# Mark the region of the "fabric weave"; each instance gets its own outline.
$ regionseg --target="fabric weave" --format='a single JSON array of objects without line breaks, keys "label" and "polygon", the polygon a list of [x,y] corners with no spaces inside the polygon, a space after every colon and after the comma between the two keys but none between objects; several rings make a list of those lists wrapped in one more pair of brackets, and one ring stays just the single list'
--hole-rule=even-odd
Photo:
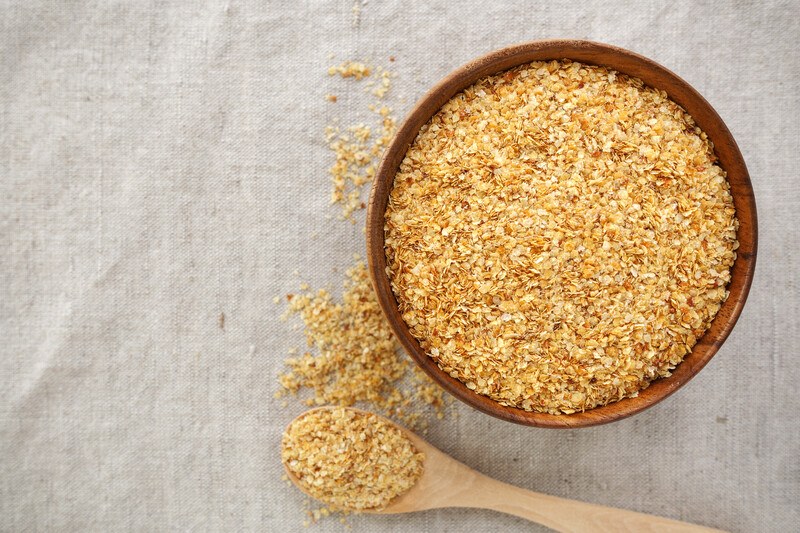
[{"label": "fabric weave", "polygon": [[[736,531],[788,531],[800,521],[800,439],[797,355],[800,347],[798,268],[800,209],[798,181],[800,64],[793,38],[800,33],[800,5],[786,1],[692,2],[589,1],[585,2],[363,2],[278,2],[274,1],[130,2],[20,0],[3,2],[0,23],[0,385],[0,529],[6,531],[302,531],[304,496],[283,482],[278,448],[283,427],[305,407],[290,398],[286,409],[273,397],[288,349],[305,341],[272,298],[296,291],[302,280],[314,287],[339,287],[354,253],[364,253],[363,211],[355,225],[337,220],[340,208],[329,205],[331,155],[324,142],[324,126],[370,121],[369,97],[355,81],[326,76],[328,67],[347,59],[365,60],[398,73],[386,101],[400,118],[431,85],[468,60],[504,45],[541,38],[585,38],[622,46],[661,62],[697,88],[722,116],[738,141],[753,179],[760,214],[759,262],[749,301],[734,331],[712,362],[677,394],[646,412],[606,426],[581,430],[543,430],[511,425],[457,404],[458,415],[433,422],[427,439],[458,459],[499,480],[551,494],[646,512]],[[366,516],[349,518],[355,531],[544,531],[519,519],[480,510],[442,510],[404,516]],[[316,525],[318,531],[343,530],[335,518]]]}]

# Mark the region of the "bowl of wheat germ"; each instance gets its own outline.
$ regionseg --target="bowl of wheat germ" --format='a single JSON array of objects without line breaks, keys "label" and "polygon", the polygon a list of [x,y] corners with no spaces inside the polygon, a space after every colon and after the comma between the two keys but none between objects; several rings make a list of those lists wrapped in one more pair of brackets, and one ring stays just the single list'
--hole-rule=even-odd
[{"label": "bowl of wheat germ", "polygon": [[526,43],[499,50],[469,62],[443,79],[415,105],[386,151],[374,181],[367,219],[369,270],[382,308],[401,344],[434,381],[470,406],[505,420],[539,427],[577,427],[601,424],[635,414],[671,395],[705,366],[727,338],[742,311],[754,273],[757,239],[755,200],[747,169],[732,135],[710,104],[684,80],[651,60],[617,47],[586,41],[554,40]]}]

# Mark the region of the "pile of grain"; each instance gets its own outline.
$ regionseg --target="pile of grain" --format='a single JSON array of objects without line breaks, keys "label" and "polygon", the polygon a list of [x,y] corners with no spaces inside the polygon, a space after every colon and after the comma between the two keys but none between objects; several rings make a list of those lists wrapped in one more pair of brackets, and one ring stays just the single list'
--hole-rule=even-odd
[{"label": "pile of grain", "polygon": [[334,510],[357,511],[382,509],[396,497],[408,491],[422,475],[424,455],[416,450],[412,442],[396,427],[372,414],[344,408],[316,409],[297,419],[287,428],[282,441],[282,462],[308,494],[327,504]]},{"label": "pile of grain", "polygon": [[679,364],[707,328],[726,298],[731,266],[735,260],[737,220],[725,174],[716,161],[711,143],[686,112],[660,91],[645,86],[641,81],[604,68],[556,61],[532,63],[482,80],[455,96],[422,128],[396,175],[386,215],[386,253],[393,290],[410,330],[441,368],[470,388],[505,405],[554,414],[576,412],[632,396]]},{"label": "pile of grain", "polygon": [[[396,121],[389,107],[381,103],[391,87],[391,83],[394,73],[381,67],[374,68],[364,63],[348,61],[336,66],[330,67],[328,74],[359,81],[364,80],[366,90],[378,100],[367,106],[370,112],[378,115],[379,125],[376,129],[361,122],[344,128],[332,125],[326,127],[326,138],[330,149],[335,155],[335,162],[329,169],[333,186],[331,197],[331,203],[341,205],[342,209],[341,217],[355,223],[354,213],[367,207],[362,198],[364,185],[371,182],[374,177],[379,159],[396,130]],[[325,98],[330,102],[335,103],[339,100],[337,95],[329,94]]]},{"label": "pile of grain", "polygon": [[347,272],[342,303],[337,303],[327,290],[306,291],[288,296],[288,314],[300,314],[308,344],[316,353],[309,351],[285,361],[290,370],[278,378],[283,389],[278,392],[279,397],[306,389],[313,391],[313,395],[304,401],[309,406],[329,404],[348,406],[359,404],[400,420],[409,427],[425,428],[426,422],[422,414],[432,406],[439,417],[443,416],[444,401],[442,389],[434,384],[403,352],[381,310],[364,264],[360,262]]}]

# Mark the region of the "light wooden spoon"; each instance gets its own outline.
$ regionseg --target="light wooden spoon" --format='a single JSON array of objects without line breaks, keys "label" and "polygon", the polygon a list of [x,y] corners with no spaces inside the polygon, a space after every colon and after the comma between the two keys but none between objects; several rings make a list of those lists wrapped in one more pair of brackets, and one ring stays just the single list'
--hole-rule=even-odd
[{"label": "light wooden spoon", "polygon": [[[514,515],[543,525],[561,532],[609,532],[620,533],[667,532],[711,532],[719,530],[651,515],[560,498],[519,488],[496,480],[479,473],[442,452],[414,433],[388,419],[380,417],[401,430],[425,456],[423,475],[408,492],[397,497],[385,508],[378,511],[361,511],[376,514],[398,514],[440,508],[477,508],[488,509]],[[311,496],[288,467],[284,464],[289,479],[302,491]],[[322,407],[301,414],[299,418],[313,411],[330,408]],[[368,413],[358,409],[348,408],[359,412]]]}]

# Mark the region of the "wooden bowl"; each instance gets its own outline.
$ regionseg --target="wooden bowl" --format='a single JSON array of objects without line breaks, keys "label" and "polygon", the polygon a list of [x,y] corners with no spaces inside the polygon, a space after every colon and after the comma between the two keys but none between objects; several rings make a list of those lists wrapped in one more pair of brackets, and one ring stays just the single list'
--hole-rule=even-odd
[{"label": "wooden bowl", "polygon": [[[501,419],[531,426],[561,428],[583,427],[606,423],[635,414],[664,399],[685,384],[707,364],[731,332],[742,310],[750,288],[755,268],[757,241],[757,218],[754,194],[744,160],[729,130],[709,103],[685,81],[654,61],[618,47],[587,41],[565,40],[545,40],[520,44],[499,50],[469,62],[446,77],[428,92],[411,111],[386,151],[374,181],[367,216],[367,245],[370,273],[381,306],[398,339],[416,362],[443,388],[472,407]],[[628,398],[583,412],[566,415],[552,415],[503,406],[488,397],[475,393],[440,369],[420,346],[401,317],[386,270],[384,217],[395,174],[409,146],[415,139],[420,129],[451,97],[480,79],[532,61],[566,59],[607,67],[642,80],[648,85],[663,90],[689,113],[713,143],[721,167],[726,171],[739,223],[737,258],[731,270],[730,294],[706,332],[669,377],[656,380],[635,398]]]}]

